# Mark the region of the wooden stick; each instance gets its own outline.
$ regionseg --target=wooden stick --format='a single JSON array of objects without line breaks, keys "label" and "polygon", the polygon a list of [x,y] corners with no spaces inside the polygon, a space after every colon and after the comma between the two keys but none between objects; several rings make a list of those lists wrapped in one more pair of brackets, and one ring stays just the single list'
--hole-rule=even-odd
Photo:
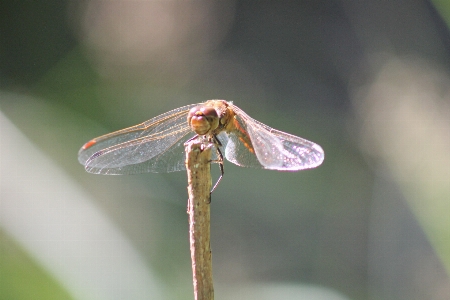
[{"label": "wooden stick", "polygon": [[211,176],[210,172],[211,150],[211,146],[195,139],[186,144],[186,166],[188,177],[188,192],[189,196],[188,205],[189,222],[190,244],[191,258],[192,264],[194,292],[195,300],[214,300],[214,293],[212,275],[212,260],[210,242],[210,204]]}]

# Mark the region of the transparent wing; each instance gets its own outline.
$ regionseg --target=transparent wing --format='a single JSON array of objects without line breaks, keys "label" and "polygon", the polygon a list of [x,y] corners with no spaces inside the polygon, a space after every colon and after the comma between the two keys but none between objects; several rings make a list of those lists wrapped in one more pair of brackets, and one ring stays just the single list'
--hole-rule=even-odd
[{"label": "transparent wing", "polygon": [[225,157],[231,162],[237,165],[245,167],[252,167],[277,170],[294,171],[316,167],[321,164],[324,158],[324,152],[320,146],[308,140],[286,133],[274,129],[250,117],[240,109],[234,105],[231,106],[236,115],[234,119],[234,130],[227,133],[228,137],[227,141],[221,140],[222,144],[226,143],[225,152]]},{"label": "transparent wing", "polygon": [[192,104],[187,106],[181,107],[158,116],[140,124],[99,137],[88,142],[80,149],[78,158],[80,163],[83,164],[88,172],[98,174],[134,174],[150,172],[168,172],[184,170],[185,168],[184,143],[189,137],[194,135],[187,122],[187,115],[190,109],[198,104]]}]

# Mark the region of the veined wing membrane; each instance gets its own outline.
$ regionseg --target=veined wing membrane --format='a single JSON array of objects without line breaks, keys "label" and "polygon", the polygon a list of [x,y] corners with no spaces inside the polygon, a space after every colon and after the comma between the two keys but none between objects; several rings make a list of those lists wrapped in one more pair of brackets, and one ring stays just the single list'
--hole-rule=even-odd
[{"label": "veined wing membrane", "polygon": [[295,171],[304,169],[313,168],[321,164],[324,158],[324,152],[320,146],[310,141],[293,135],[276,130],[250,117],[233,104],[232,108],[236,115],[234,120],[236,129],[228,133],[228,143],[225,151],[225,155],[228,160],[240,166],[289,171]]},{"label": "veined wing membrane", "polygon": [[138,125],[114,132],[97,138],[85,144],[79,151],[79,160],[85,167],[88,172],[99,174],[133,174],[149,172],[167,172],[184,170],[184,143],[187,139],[182,139],[190,134],[194,135],[187,123],[187,114],[190,109],[199,104],[192,104],[168,112],[158,116]]}]

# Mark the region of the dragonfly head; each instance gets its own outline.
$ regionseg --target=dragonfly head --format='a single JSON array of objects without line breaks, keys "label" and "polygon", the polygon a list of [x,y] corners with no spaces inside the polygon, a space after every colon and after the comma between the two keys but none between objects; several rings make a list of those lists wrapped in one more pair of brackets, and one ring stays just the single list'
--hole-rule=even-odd
[{"label": "dragonfly head", "polygon": [[196,134],[200,135],[204,135],[216,129],[219,125],[219,117],[217,111],[213,107],[205,106],[196,106],[189,111],[188,118],[188,123],[191,128]]}]

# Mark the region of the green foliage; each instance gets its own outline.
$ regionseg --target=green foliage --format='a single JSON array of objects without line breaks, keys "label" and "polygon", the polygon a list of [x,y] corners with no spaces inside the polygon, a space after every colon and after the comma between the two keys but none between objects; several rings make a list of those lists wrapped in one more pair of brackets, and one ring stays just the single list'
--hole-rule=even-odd
[{"label": "green foliage", "polygon": [[0,231],[0,299],[9,299],[13,300],[26,299],[67,300],[73,299],[55,278],[54,278],[39,265],[18,245],[2,231]]}]

